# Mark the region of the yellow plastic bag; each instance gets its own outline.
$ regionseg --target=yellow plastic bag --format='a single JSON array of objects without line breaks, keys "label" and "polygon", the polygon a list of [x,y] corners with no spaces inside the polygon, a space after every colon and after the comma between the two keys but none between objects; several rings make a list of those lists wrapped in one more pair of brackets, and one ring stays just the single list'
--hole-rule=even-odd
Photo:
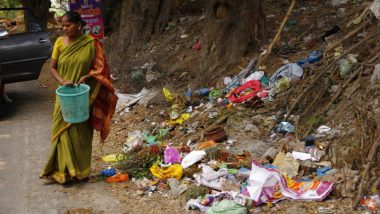
[{"label": "yellow plastic bag", "polygon": [[181,165],[179,164],[175,164],[168,167],[162,168],[157,165],[159,164],[154,164],[150,169],[151,173],[156,177],[162,180],[166,180],[170,178],[175,178],[179,180],[182,178],[183,174],[183,169]]},{"label": "yellow plastic bag", "polygon": [[178,119],[169,121],[169,125],[175,125],[177,124],[182,125],[184,121],[188,120],[190,118],[190,114],[188,113],[183,113]]},{"label": "yellow plastic bag", "polygon": [[165,97],[168,102],[172,102],[174,98],[173,97],[173,96],[169,90],[167,88],[163,87],[163,93]]},{"label": "yellow plastic bag", "polygon": [[107,155],[103,157],[102,156],[102,160],[106,162],[115,162],[120,160],[124,157],[123,156],[122,154],[109,154],[111,155]]},{"label": "yellow plastic bag", "polygon": [[103,161],[108,162],[113,162],[117,161],[117,159],[116,154],[109,154],[111,155],[107,155],[103,157],[102,156]]}]

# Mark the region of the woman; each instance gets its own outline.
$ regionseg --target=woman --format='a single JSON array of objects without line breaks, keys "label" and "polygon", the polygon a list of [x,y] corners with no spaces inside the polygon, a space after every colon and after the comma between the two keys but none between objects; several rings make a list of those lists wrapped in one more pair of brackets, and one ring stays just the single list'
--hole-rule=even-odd
[{"label": "woman", "polygon": [[59,37],[55,43],[53,50],[51,62],[51,73],[54,78],[60,85],[72,87],[76,83],[81,83],[85,82],[91,87],[90,94],[90,106],[92,110],[90,120],[82,123],[70,124],[64,121],[61,113],[59,101],[56,97],[53,120],[53,134],[51,154],[46,166],[41,174],[41,178],[45,179],[49,183],[55,181],[60,183],[64,183],[73,179],[82,180],[88,178],[90,174],[91,164],[93,129],[100,131],[101,142],[103,142],[107,136],[117,100],[114,91],[110,77],[102,46],[99,42],[90,36],[82,33],[82,29],[85,24],[80,15],[73,11],[69,11],[62,18],[62,23],[65,36]]}]

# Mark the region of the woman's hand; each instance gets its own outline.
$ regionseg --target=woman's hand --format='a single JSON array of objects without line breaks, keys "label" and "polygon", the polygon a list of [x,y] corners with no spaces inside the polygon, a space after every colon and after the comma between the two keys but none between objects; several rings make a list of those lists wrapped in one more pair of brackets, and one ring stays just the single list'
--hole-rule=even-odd
[{"label": "woman's hand", "polygon": [[92,76],[89,75],[84,75],[86,76],[82,76],[78,82],[78,84],[80,84],[86,82],[87,80],[88,79]]},{"label": "woman's hand", "polygon": [[69,86],[70,87],[74,86],[74,83],[70,80],[63,80],[62,83],[63,86]]}]

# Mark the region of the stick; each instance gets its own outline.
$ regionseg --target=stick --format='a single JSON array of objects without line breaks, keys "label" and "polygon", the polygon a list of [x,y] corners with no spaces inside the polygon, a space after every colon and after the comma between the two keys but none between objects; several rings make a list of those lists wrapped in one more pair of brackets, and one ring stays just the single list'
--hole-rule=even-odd
[{"label": "stick", "polygon": [[225,122],[229,117],[230,115],[231,117],[232,113],[228,113],[224,115],[215,121],[212,125],[219,125]]},{"label": "stick", "polygon": [[363,22],[359,27],[347,34],[341,39],[332,44],[331,46],[327,47],[325,52],[328,52],[332,50],[341,43],[355,35],[365,27],[370,21],[371,20],[366,20],[368,21]]},{"label": "stick", "polygon": [[377,153],[378,148],[379,150],[380,144],[380,136],[379,136],[376,141],[373,145],[369,153],[368,161],[364,171],[363,174],[363,178],[362,176],[361,182],[358,189],[358,194],[353,204],[353,208],[355,209],[364,195],[366,191],[364,187],[365,187],[368,179],[368,174],[370,170],[370,168],[372,164],[373,163]]},{"label": "stick", "polygon": [[279,40],[280,36],[281,33],[285,25],[285,24],[289,17],[295,5],[296,1],[297,0],[292,0],[291,4],[280,26],[278,29],[276,34],[274,38],[271,42],[268,48],[268,50],[266,54],[262,57],[260,55],[258,62],[258,66],[259,66],[268,58],[271,53],[273,47],[275,43]]},{"label": "stick", "polygon": [[[351,76],[338,91],[334,96],[330,102],[321,112],[321,114],[325,114],[329,109],[332,104],[338,99],[344,90],[352,81],[358,74],[362,72],[364,65],[370,65],[365,63],[364,63],[360,63],[363,64],[356,70],[354,74],[351,75]],[[370,64],[374,62],[380,55],[380,53],[379,53],[369,60],[369,62]]]},{"label": "stick", "polygon": [[378,32],[362,40],[356,44],[354,45],[346,51],[339,57],[327,66],[326,67],[326,68],[317,75],[312,83],[299,95],[294,103],[288,111],[286,115],[285,116],[284,121],[286,121],[296,106],[300,102],[301,98],[305,96],[309,91],[330,68],[334,66],[336,62],[337,62],[353,50],[360,46],[365,42],[373,38],[378,35],[379,35],[380,32]]}]

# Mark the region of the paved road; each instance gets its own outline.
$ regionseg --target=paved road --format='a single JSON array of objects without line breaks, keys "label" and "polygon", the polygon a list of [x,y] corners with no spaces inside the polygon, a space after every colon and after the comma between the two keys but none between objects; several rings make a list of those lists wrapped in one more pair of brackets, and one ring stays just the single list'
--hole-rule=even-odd
[{"label": "paved road", "polygon": [[94,213],[102,212],[107,213],[123,213],[116,194],[113,194],[110,186],[103,182],[91,183],[80,183],[62,186],[57,184],[49,185],[44,185],[38,177],[39,173],[47,158],[50,149],[51,131],[51,123],[53,104],[54,100],[53,89],[45,88],[40,87],[39,81],[26,82],[7,85],[6,89],[9,95],[14,101],[13,103],[1,104],[0,109],[0,214],[17,213],[63,213],[68,210],[75,208],[90,208],[95,211]]}]

